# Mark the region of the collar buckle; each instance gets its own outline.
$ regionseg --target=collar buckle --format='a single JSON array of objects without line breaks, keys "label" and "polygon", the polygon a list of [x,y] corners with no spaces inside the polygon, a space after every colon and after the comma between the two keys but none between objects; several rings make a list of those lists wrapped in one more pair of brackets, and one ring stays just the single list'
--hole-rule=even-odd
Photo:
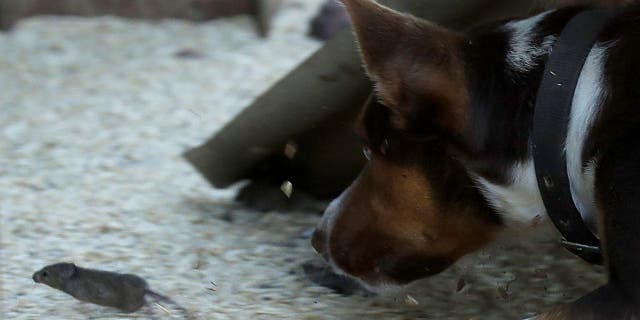
[{"label": "collar buckle", "polygon": [[568,241],[563,238],[562,237],[561,242],[562,246],[571,251],[578,251],[588,253],[596,254],[600,254],[601,250],[600,246],[594,246],[577,243]]}]

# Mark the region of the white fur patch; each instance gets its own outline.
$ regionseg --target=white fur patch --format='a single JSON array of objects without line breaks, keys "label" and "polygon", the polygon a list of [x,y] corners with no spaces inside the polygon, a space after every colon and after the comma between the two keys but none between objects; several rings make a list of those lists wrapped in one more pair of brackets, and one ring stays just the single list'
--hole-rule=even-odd
[{"label": "white fur patch", "polygon": [[519,226],[527,226],[539,219],[546,216],[546,211],[538,188],[533,161],[530,160],[525,163],[519,163],[513,166],[510,173],[511,183],[507,185],[500,185],[492,183],[477,175],[476,180],[479,184],[481,190],[491,206],[504,216],[502,217],[506,225]]},{"label": "white fur patch", "polygon": [[541,46],[533,44],[533,34],[532,30],[545,18],[549,11],[548,11],[523,20],[512,21],[506,24],[505,28],[511,32],[510,43],[510,47],[507,56],[507,61],[512,69],[519,72],[525,72],[530,70],[536,66],[535,60],[541,56],[546,54],[555,42],[555,36],[549,36],[545,37]]},{"label": "white fur patch", "polygon": [[[593,124],[598,115],[601,99],[603,95],[603,60],[606,47],[602,46],[595,46],[590,52],[580,75],[573,100],[565,146],[566,160],[571,192],[574,203],[592,232],[596,234],[596,211],[594,192],[594,174],[597,163],[594,159],[583,169],[582,149]],[[533,162],[531,158],[525,163],[518,163],[513,166],[509,175],[511,183],[507,185],[496,185],[478,176],[475,178],[488,202],[502,215],[506,225],[519,225],[532,223],[537,217],[546,217],[546,211],[537,184]]]},{"label": "white fur patch", "polygon": [[594,234],[596,234],[596,209],[594,191],[595,168],[597,163],[594,158],[584,169],[582,165],[586,159],[582,158],[583,146],[595,119],[599,114],[603,92],[603,59],[606,48],[596,45],[590,52],[581,72],[572,102],[572,107],[565,147],[565,153],[567,161],[567,171],[569,178],[571,194],[574,202],[582,217]]}]

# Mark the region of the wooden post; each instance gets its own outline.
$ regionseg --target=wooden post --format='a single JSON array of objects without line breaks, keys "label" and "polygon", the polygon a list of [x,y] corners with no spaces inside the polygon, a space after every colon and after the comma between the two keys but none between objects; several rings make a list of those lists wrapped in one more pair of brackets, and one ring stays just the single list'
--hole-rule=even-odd
[{"label": "wooden post", "polygon": [[[298,155],[292,160],[290,176],[299,178],[296,184],[312,194],[323,195],[342,190],[358,172],[363,161],[358,140],[353,134],[349,124],[370,92],[371,84],[364,74],[351,30],[345,30],[329,41],[320,49],[277,83],[204,144],[185,153],[186,159],[215,187],[225,187],[241,179],[250,178],[260,162],[282,153],[288,141],[295,141],[300,146]],[[534,0],[388,0],[383,2],[397,8],[406,10],[447,26],[461,28],[485,21],[512,15],[525,15],[531,10]]]}]

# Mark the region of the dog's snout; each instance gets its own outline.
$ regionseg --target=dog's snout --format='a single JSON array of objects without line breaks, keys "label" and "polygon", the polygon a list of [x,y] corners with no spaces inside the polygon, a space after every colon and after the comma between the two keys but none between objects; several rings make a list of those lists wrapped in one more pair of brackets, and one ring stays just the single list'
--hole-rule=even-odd
[{"label": "dog's snout", "polygon": [[311,244],[315,251],[319,254],[323,256],[325,256],[326,252],[326,236],[325,232],[320,229],[315,229],[312,236],[311,240]]},{"label": "dog's snout", "polygon": [[332,234],[332,229],[333,229],[336,217],[342,212],[342,200],[343,196],[347,191],[344,193],[330,203],[326,209],[321,220],[317,225],[311,237],[311,244],[315,251],[327,261],[331,261],[330,254],[329,235]]}]

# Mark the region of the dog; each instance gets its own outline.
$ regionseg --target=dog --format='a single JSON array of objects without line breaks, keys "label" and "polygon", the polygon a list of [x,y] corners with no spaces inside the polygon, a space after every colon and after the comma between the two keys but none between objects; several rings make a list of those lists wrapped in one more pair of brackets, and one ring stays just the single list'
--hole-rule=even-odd
[{"label": "dog", "polygon": [[[368,161],[361,173],[345,191],[328,206],[312,237],[312,246],[339,273],[354,277],[369,289],[375,291],[401,286],[443,271],[464,256],[486,246],[506,230],[526,227],[546,218],[547,213],[537,181],[531,143],[536,96],[548,57],[565,25],[588,7],[569,7],[543,12],[528,18],[496,22],[459,33],[380,5],[372,0],[342,0],[349,13],[366,71],[375,85],[375,97],[370,99],[356,121],[355,130],[363,142],[363,149]],[[608,282],[591,293],[539,315],[536,319],[640,319],[640,140],[640,113],[638,108],[640,76],[640,29],[640,5],[630,5],[604,25],[581,70],[572,101],[565,146],[567,174],[575,207],[595,217],[603,262],[607,268]]]}]

